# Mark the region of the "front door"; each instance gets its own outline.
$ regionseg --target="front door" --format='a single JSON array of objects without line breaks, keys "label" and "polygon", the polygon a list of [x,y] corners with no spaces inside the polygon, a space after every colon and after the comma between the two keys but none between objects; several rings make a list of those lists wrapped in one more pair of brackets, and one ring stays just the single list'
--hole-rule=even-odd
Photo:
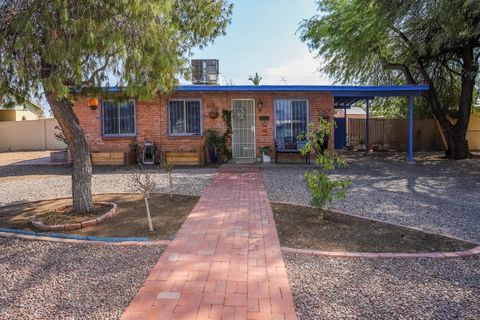
[{"label": "front door", "polygon": [[232,138],[232,149],[233,157],[241,159],[254,159],[256,155],[255,144],[255,116],[254,99],[232,99],[232,129],[233,133]]}]

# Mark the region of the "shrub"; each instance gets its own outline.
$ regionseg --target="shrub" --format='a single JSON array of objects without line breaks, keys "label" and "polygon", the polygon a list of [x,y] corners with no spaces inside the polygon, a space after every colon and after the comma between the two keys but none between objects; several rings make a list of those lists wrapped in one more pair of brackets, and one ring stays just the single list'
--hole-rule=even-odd
[{"label": "shrub", "polygon": [[205,136],[205,144],[211,163],[215,163],[219,162],[220,163],[226,162],[229,158],[229,151],[227,147],[227,137],[224,135],[220,135],[218,131],[214,129],[207,129],[204,134]]},{"label": "shrub", "polygon": [[336,168],[342,167],[346,167],[346,162],[342,157],[335,153],[330,154],[325,147],[328,138],[334,127],[334,123],[323,119],[319,119],[319,123],[317,127],[310,123],[308,133],[301,134],[299,138],[307,141],[305,146],[301,150],[302,154],[310,153],[314,159],[319,168],[309,172],[305,173],[305,178],[312,195],[311,201],[311,205],[317,208],[323,209],[327,204],[331,204],[335,200],[341,200],[346,198],[346,194],[345,190],[352,182],[348,179],[332,179],[327,175]]}]

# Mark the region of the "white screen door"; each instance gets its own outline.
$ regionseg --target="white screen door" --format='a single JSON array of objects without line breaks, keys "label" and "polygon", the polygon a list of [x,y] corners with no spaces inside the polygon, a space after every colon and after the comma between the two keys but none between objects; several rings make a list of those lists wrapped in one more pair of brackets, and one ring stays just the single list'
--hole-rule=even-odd
[{"label": "white screen door", "polygon": [[232,140],[233,158],[255,158],[256,153],[255,150],[255,115],[254,100],[250,99],[232,99],[232,129],[233,133]]}]

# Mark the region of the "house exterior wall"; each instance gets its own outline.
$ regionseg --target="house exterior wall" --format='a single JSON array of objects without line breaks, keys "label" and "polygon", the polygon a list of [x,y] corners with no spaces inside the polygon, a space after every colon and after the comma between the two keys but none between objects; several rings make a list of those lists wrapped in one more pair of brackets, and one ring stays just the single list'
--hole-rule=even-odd
[{"label": "house exterior wall", "polygon": [[0,110],[0,122],[9,121],[16,121],[16,111],[14,110]]},{"label": "house exterior wall", "polygon": [[35,120],[39,119],[40,115],[39,112],[34,112],[30,110],[0,110],[0,122],[5,121],[16,121],[31,120]]},{"label": "house exterior wall", "polygon": [[[136,124],[136,135],[132,137],[103,137],[102,130],[101,106],[96,110],[91,110],[87,104],[87,98],[79,98],[75,104],[74,109],[83,129],[92,152],[105,151],[130,151],[129,145],[136,142],[141,143],[146,139],[151,140],[159,147],[162,152],[169,151],[180,151],[203,150],[204,144],[204,136],[170,136],[168,130],[168,100],[173,99],[197,99],[201,100],[202,126],[202,131],[212,128],[223,134],[227,128],[222,116],[222,109],[232,110],[232,99],[253,99],[255,103],[256,155],[260,156],[259,148],[263,146],[274,146],[274,110],[273,105],[275,99],[303,99],[308,100],[309,116],[309,121],[315,123],[319,117],[328,117],[332,120],[334,115],[333,98],[329,93],[296,92],[284,93],[280,92],[177,92],[169,96],[159,95],[148,101],[135,100]],[[219,116],[215,119],[209,118],[209,112],[218,108]],[[263,110],[259,111],[257,105],[261,99],[263,103]],[[329,143],[331,149],[333,149],[333,131]],[[269,120],[261,121],[259,116],[268,116]]]}]

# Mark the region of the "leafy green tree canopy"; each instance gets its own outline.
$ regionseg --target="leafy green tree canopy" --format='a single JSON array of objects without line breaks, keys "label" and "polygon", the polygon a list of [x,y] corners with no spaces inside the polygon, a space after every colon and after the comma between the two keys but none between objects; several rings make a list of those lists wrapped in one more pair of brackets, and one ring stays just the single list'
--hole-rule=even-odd
[{"label": "leafy green tree canopy", "polygon": [[73,88],[91,88],[107,84],[109,77],[119,79],[117,85],[126,86],[129,94],[148,96],[159,90],[165,91],[173,87],[177,76],[187,72],[187,56],[192,47],[205,45],[219,35],[223,34],[226,26],[229,22],[232,6],[223,1],[201,0],[91,0],[74,1],[63,0],[1,0],[0,27],[0,96],[8,95],[21,99],[32,93],[53,93],[59,99],[67,96]]},{"label": "leafy green tree canopy", "polygon": [[[316,51],[325,59],[324,70],[333,78],[345,83],[378,84],[424,83],[430,85],[430,90],[423,95],[438,120],[446,132],[448,144],[447,154],[456,158],[465,158],[468,154],[468,146],[465,139],[466,131],[471,111],[473,93],[478,83],[480,48],[480,4],[478,0],[445,0],[429,1],[407,0],[318,0],[318,14],[303,22],[300,28],[301,39],[307,42],[310,48]],[[453,122],[447,117],[453,108],[458,118]]]},{"label": "leafy green tree canopy", "polygon": [[73,208],[78,212],[93,212],[91,189],[92,170],[88,144],[76,115],[73,111],[70,96],[76,90],[87,92],[109,83],[110,78],[116,79],[114,85],[125,87],[127,95],[146,99],[159,91],[167,92],[173,88],[179,75],[187,73],[187,61],[190,50],[194,47],[202,47],[224,32],[230,20],[233,5],[221,0],[0,0],[0,95],[6,104],[22,101],[31,94],[38,96],[44,94],[61,128],[73,159],[72,186]]}]

